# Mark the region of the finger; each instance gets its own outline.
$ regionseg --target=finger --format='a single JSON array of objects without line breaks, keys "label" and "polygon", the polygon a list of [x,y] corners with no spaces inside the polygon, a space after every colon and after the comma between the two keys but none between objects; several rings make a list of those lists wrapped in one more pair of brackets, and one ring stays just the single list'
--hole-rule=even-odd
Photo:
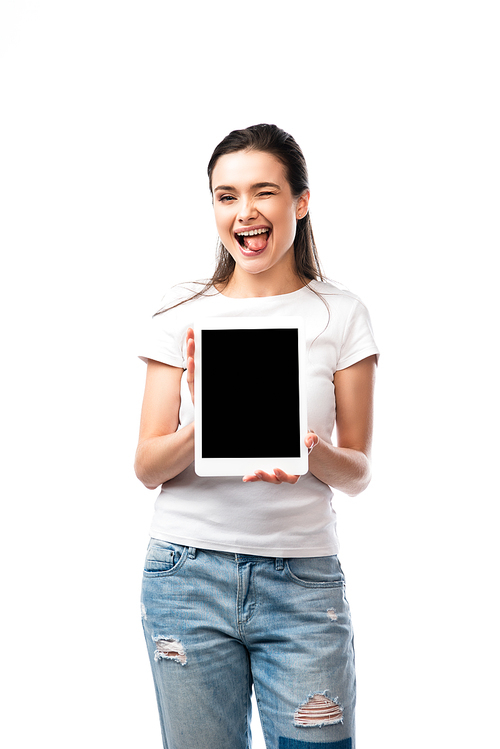
[{"label": "finger", "polygon": [[243,482],[248,483],[259,481],[263,481],[267,483],[271,483],[276,485],[286,483],[295,484],[301,476],[288,474],[280,469],[275,469],[272,474],[261,471],[256,471],[255,474],[249,475],[243,477]]},{"label": "finger", "polygon": [[193,358],[188,358],[187,363],[187,383],[193,400],[194,402],[194,369],[195,367]]},{"label": "finger", "polygon": [[244,476],[242,480],[243,482],[248,483],[257,482],[261,480],[261,479],[254,474],[250,475],[248,475]]},{"label": "finger", "polygon": [[186,335],[187,371],[187,381],[193,402],[194,404],[194,376],[195,366],[194,357],[195,351],[194,332],[192,328],[189,328]]},{"label": "finger", "polygon": [[263,471],[257,471],[253,474],[244,476],[242,480],[246,483],[260,481],[277,484],[279,482],[277,478],[274,474],[269,474]]},{"label": "finger", "polygon": [[280,469],[274,469],[274,474],[277,479],[279,483],[285,483],[296,484],[300,477],[299,475],[294,475],[288,474],[284,471]]},{"label": "finger", "polygon": [[189,328],[186,335],[186,351],[187,359],[193,358],[194,360],[195,348],[194,333],[193,329]]},{"label": "finger", "polygon": [[308,453],[310,454],[315,446],[319,443],[319,438],[314,432],[310,431],[306,436],[305,440],[305,444],[308,449]]}]

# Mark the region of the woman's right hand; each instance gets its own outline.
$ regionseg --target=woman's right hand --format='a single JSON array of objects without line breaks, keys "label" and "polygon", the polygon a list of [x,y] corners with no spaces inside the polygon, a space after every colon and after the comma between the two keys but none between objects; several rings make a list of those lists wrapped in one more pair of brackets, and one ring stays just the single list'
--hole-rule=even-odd
[{"label": "woman's right hand", "polygon": [[[194,461],[194,421],[179,429],[179,415],[181,403],[181,385],[185,367],[173,366],[150,359],[148,365],[140,428],[139,442],[136,454],[135,467],[137,476],[147,488],[153,489],[178,475]],[[187,333],[187,380],[191,395],[194,400],[194,332],[190,328]]]},{"label": "woman's right hand", "polygon": [[194,405],[194,371],[195,367],[194,358],[195,350],[194,331],[190,327],[187,332],[186,340],[187,354],[187,382],[191,395],[192,400]]}]

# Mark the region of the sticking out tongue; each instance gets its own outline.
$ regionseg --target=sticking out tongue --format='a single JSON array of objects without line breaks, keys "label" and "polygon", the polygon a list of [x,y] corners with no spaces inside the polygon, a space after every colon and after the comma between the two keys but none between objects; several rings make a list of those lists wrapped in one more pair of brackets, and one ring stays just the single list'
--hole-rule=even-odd
[{"label": "sticking out tongue", "polygon": [[268,232],[260,234],[251,236],[244,236],[244,244],[246,248],[252,251],[258,251],[263,249],[266,245],[268,238]]}]

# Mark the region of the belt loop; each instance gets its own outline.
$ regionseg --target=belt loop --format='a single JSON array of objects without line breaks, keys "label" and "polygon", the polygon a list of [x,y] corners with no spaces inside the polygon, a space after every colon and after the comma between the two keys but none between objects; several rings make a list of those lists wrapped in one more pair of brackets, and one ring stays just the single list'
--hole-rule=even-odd
[{"label": "belt loop", "polygon": [[196,557],[197,549],[194,547],[189,547],[188,552],[188,557],[191,559],[195,559]]},{"label": "belt loop", "polygon": [[282,571],[284,567],[284,562],[283,558],[276,558],[275,561],[275,569],[278,571]]}]

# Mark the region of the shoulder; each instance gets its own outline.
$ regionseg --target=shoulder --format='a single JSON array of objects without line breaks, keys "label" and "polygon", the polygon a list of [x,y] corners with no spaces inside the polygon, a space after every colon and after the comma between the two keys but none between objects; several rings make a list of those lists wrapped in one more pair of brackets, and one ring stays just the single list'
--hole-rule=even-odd
[{"label": "shoulder", "polygon": [[186,368],[186,357],[185,342],[187,329],[193,326],[193,320],[199,313],[199,306],[205,298],[204,292],[211,293],[207,286],[207,282],[197,282],[177,284],[168,290],[154,309],[142,337],[142,341],[140,358],[144,360],[150,359],[177,367]]},{"label": "shoulder", "polygon": [[337,281],[319,281],[313,280],[308,284],[311,289],[317,293],[321,294],[328,298],[353,299],[360,301],[360,298],[341,283]]},{"label": "shoulder", "polygon": [[329,319],[327,328],[332,339],[335,343],[337,354],[336,371],[347,368],[361,360],[375,354],[378,360],[379,350],[375,341],[369,312],[366,306],[359,296],[340,284],[330,282],[324,283],[314,282],[313,290],[324,300],[329,309]]},{"label": "shoulder", "polygon": [[316,296],[320,298],[327,304],[331,311],[335,311],[339,315],[344,315],[349,316],[357,311],[366,310],[366,306],[359,296],[354,293],[338,281],[324,281],[322,282],[313,280],[308,285],[312,292],[313,291]]},{"label": "shoulder", "polygon": [[362,358],[371,354],[378,354],[378,349],[375,342],[369,311],[361,298],[342,285],[335,282],[311,282],[310,287],[320,303],[320,299],[328,310],[327,316],[328,320],[325,326],[324,331],[335,346],[338,354],[337,369],[346,367]]},{"label": "shoulder", "polygon": [[163,296],[157,310],[154,311],[156,315],[166,312],[179,306],[197,301],[212,293],[217,293],[214,289],[210,289],[210,281],[202,279],[197,281],[181,283],[177,284],[169,289]]}]

